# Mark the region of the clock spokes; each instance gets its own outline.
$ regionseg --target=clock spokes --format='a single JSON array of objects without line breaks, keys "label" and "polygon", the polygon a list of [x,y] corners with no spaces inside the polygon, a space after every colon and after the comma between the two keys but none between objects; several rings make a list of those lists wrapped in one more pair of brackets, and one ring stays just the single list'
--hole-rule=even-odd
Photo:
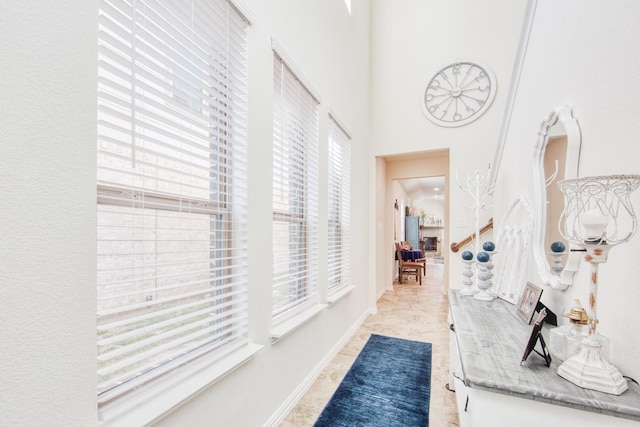
[{"label": "clock spokes", "polygon": [[475,101],[480,107],[484,105],[486,101],[484,98],[475,98],[469,95],[465,94],[462,95],[462,96],[467,99],[469,99]]},{"label": "clock spokes", "polygon": [[439,107],[446,103],[448,101],[449,101],[444,108],[441,109],[440,117],[440,120],[444,120],[448,113],[452,103],[454,103],[455,99],[456,98],[450,97],[437,104],[433,105],[430,109],[431,113],[435,115],[439,113]]},{"label": "clock spokes", "polygon": [[[464,86],[465,87],[461,87],[461,90],[467,91],[472,90],[480,90],[481,92],[491,88],[489,82],[483,82],[487,84],[485,85],[483,89],[482,85],[483,83],[480,78],[475,78]],[[470,84],[471,85],[475,83],[477,83],[477,86],[469,88]]]},{"label": "clock spokes", "polygon": [[430,106],[428,110],[432,113],[436,113],[439,110],[442,105],[449,101],[445,108],[441,109],[443,113],[442,117],[441,115],[441,120],[446,114],[448,109],[452,102],[453,102],[454,98],[447,94],[445,98],[439,102]]},{"label": "clock spokes", "polygon": [[[449,88],[454,89],[455,87],[455,85],[451,83],[447,75],[444,71],[440,73],[440,75],[443,79],[449,86]],[[439,85],[439,81],[434,79],[432,82],[438,82]]]}]

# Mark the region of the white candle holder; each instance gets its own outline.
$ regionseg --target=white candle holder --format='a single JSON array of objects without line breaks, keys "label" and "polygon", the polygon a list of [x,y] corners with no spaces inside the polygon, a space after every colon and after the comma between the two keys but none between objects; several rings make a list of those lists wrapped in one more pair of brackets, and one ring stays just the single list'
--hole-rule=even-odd
[{"label": "white candle holder", "polygon": [[462,284],[463,282],[463,288],[459,292],[460,295],[471,296],[476,294],[476,292],[473,288],[473,279],[474,273],[472,270],[472,266],[474,263],[474,256],[472,252],[468,251],[464,251],[461,255],[464,265],[465,269],[463,273],[464,278]]},{"label": "white candle holder", "polygon": [[493,284],[491,280],[493,276],[492,270],[493,266],[490,262],[491,256],[489,253],[483,251],[478,253],[476,257],[478,265],[478,281],[477,285],[478,289],[478,293],[474,295],[474,299],[485,301],[493,301],[496,297],[488,292]]},{"label": "white candle holder", "polygon": [[636,232],[637,222],[630,200],[630,194],[637,189],[640,183],[640,175],[614,175],[569,179],[557,183],[565,196],[565,207],[560,218],[560,230],[566,240],[582,247],[585,252],[585,260],[591,264],[589,307],[588,334],[579,353],[571,357],[558,367],[558,375],[583,388],[592,389],[611,394],[619,395],[628,389],[627,383],[618,369],[609,363],[604,356],[601,343],[596,337],[597,313],[598,265],[606,262],[609,251],[612,247],[628,241]]},{"label": "white candle holder", "polygon": [[553,258],[553,264],[551,267],[553,274],[558,275],[562,272],[564,268],[563,261],[563,257],[567,254],[566,247],[563,242],[558,241],[552,243],[550,248],[551,250],[551,254]]}]

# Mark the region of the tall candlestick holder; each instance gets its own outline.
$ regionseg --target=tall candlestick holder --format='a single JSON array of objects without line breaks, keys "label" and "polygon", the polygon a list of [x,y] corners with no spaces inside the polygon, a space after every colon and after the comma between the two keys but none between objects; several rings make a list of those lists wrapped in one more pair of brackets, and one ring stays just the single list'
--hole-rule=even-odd
[{"label": "tall candlestick holder", "polygon": [[471,296],[477,293],[473,288],[473,279],[474,273],[472,270],[472,266],[474,262],[474,254],[470,251],[464,251],[461,255],[462,260],[464,264],[465,269],[463,273],[464,278],[462,284],[463,282],[463,288],[459,292],[460,295]]},{"label": "tall candlestick holder", "polygon": [[567,254],[566,247],[563,242],[558,241],[551,243],[551,254],[553,258],[553,264],[551,268],[553,274],[558,275],[562,272],[564,268],[563,261],[563,256]]},{"label": "tall candlestick holder", "polygon": [[640,183],[640,175],[613,175],[570,179],[561,181],[558,184],[565,197],[565,206],[560,218],[559,227],[561,233],[566,240],[581,247],[585,254],[584,260],[591,264],[589,303],[588,336],[584,339],[581,351],[568,359],[558,367],[557,374],[580,387],[617,395],[622,394],[629,386],[618,369],[609,363],[604,356],[601,343],[596,336],[597,316],[598,269],[600,264],[605,263],[609,252],[614,246],[626,242],[636,233],[637,221],[630,199],[630,194],[637,189]]},{"label": "tall candlestick holder", "polygon": [[492,301],[496,298],[488,292],[493,284],[492,280],[493,274],[492,272],[493,264],[490,263],[491,255],[484,251],[482,251],[477,254],[476,258],[478,263],[478,281],[477,285],[479,292],[472,298],[483,301]]}]

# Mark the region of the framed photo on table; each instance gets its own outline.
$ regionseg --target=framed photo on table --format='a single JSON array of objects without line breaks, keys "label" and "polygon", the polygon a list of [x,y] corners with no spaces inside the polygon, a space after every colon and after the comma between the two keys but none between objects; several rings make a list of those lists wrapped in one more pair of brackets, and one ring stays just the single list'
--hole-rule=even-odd
[{"label": "framed photo on table", "polygon": [[543,290],[539,287],[529,282],[526,285],[518,303],[516,313],[526,324],[530,324],[534,313]]},{"label": "framed photo on table", "polygon": [[[521,366],[527,359],[527,358],[532,351],[535,352],[544,358],[546,366],[549,367],[551,363],[551,357],[541,332],[544,321],[547,314],[546,308],[541,309],[533,328],[521,361]],[[535,346],[539,340],[542,352],[535,349]]]}]

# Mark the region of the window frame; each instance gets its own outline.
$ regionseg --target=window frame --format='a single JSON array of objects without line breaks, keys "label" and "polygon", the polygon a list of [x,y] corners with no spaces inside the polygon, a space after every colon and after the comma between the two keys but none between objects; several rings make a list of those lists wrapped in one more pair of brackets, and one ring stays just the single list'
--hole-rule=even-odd
[{"label": "window frame", "polygon": [[[308,312],[315,313],[318,303],[318,226],[318,161],[319,143],[318,136],[320,100],[315,91],[277,41],[272,40],[274,67],[274,112],[273,135],[274,143],[272,228],[273,234],[273,295],[272,316],[275,327],[272,331],[272,338],[277,339],[283,334],[274,331],[284,324],[290,324],[289,320],[301,317],[305,319]],[[286,261],[282,255],[284,251],[278,226],[282,227],[289,225],[289,242],[295,241],[296,233],[292,233],[292,227],[301,227],[303,231],[298,245],[292,245]],[[281,303],[281,287],[289,286],[286,303]],[[302,260],[296,260],[294,255],[302,253]],[[283,202],[284,196],[281,191],[287,194],[288,202]],[[289,163],[289,170],[285,172],[285,163]],[[286,173],[294,176],[287,178]],[[284,327],[286,334],[290,330]],[[281,267],[287,262],[287,267]],[[287,270],[282,274],[281,269]]]},{"label": "window frame", "polygon": [[[327,193],[328,197],[328,213],[327,217],[328,227],[328,299],[331,300],[345,289],[351,286],[350,253],[351,238],[350,229],[350,221],[351,197],[350,190],[351,182],[350,178],[351,170],[351,136],[345,125],[338,119],[335,113],[329,112]],[[333,245],[332,230],[334,230],[339,242],[338,246]],[[332,249],[337,252],[332,255]]]},{"label": "window frame", "polygon": [[[193,194],[158,190],[123,180],[97,179],[98,216],[102,209],[117,212],[131,212],[179,215],[183,213],[208,221],[208,284],[223,283],[209,292],[213,301],[207,309],[212,320],[203,319],[212,331],[226,330],[227,321],[231,321],[230,339],[220,341],[214,333],[206,346],[189,357],[178,357],[161,363],[148,374],[144,374],[123,386],[113,387],[98,393],[98,417],[101,425],[117,424],[140,425],[156,421],[194,394],[208,386],[251,358],[262,347],[248,341],[247,271],[234,283],[243,263],[246,268],[246,178],[246,123],[246,89],[230,102],[232,80],[238,77],[227,72],[221,93],[212,87],[206,92],[193,92],[200,82],[190,89],[184,80],[176,76],[175,58],[167,51],[166,61],[156,64],[164,75],[156,74],[156,87],[164,87],[166,104],[158,104],[164,113],[172,108],[168,102],[187,105],[196,116],[190,119],[200,120],[197,137],[207,140],[209,157],[200,158],[207,166],[208,175],[201,181],[209,182],[204,191],[211,195],[206,199]],[[127,104],[131,113],[129,131],[135,141],[139,118],[136,114],[136,104],[144,94],[135,87],[140,69],[127,68],[127,61],[135,63],[139,45],[127,40],[126,33],[133,30],[126,24],[139,18],[138,12],[119,10],[127,3],[101,0],[99,4],[100,16],[99,43],[103,55],[98,69],[103,71],[99,76],[99,112],[109,102],[121,105],[115,110],[120,122],[111,127],[125,129]],[[246,68],[247,33],[252,21],[242,0],[225,0],[206,4],[221,11],[217,17],[230,25],[229,14],[234,14],[233,20],[244,26],[236,35],[242,39],[245,59],[222,56],[223,61],[244,62],[239,69]],[[119,92],[109,92],[109,75],[119,75],[117,85],[126,83],[127,72],[131,76],[129,100]],[[189,111],[182,112],[175,107],[176,114],[168,126],[186,125],[189,121]],[[228,64],[220,62],[203,73],[215,82],[225,73],[219,71]],[[144,166],[144,147],[130,143],[132,164],[136,162],[135,151],[140,149],[140,171]],[[133,53],[128,58],[120,53],[104,53],[105,49],[127,49],[127,43]],[[110,139],[103,129],[99,130],[98,157],[104,148],[99,140]],[[158,115],[156,128],[158,133],[163,133],[163,117]],[[107,114],[97,121],[100,126],[108,126]],[[232,147],[237,141],[238,134],[243,141],[239,147]],[[149,42],[162,47],[162,42],[154,39]],[[247,86],[247,70],[241,77]],[[157,151],[170,159],[169,151]],[[111,64],[108,55],[118,56]],[[177,85],[167,73],[180,80]],[[236,39],[226,38],[226,43],[234,43]],[[175,32],[172,36],[183,37],[183,33]],[[111,139],[117,143],[122,134]],[[161,7],[175,7],[164,2]],[[98,160],[98,169],[105,165]],[[239,296],[229,290],[239,290]],[[143,102],[162,102],[150,99]],[[170,14],[161,19],[171,19]],[[110,47],[113,42],[119,47]]]}]

